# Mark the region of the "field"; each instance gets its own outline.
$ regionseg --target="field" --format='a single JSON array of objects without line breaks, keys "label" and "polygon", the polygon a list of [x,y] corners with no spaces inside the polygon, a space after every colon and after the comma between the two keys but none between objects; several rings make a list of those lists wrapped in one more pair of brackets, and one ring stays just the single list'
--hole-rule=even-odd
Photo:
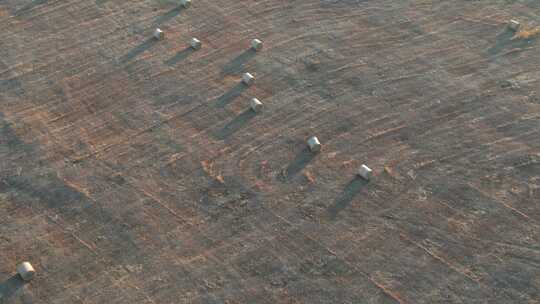
[{"label": "field", "polygon": [[[181,8],[173,0],[0,0],[0,303],[60,303],[73,304],[124,303],[177,304],[228,303],[348,304],[365,303],[540,303],[540,53],[538,47],[540,2],[536,0],[237,0],[194,0],[190,8]],[[17,263],[28,260],[37,268],[37,278],[26,284],[15,274]],[[315,134],[323,145],[321,153],[310,153],[305,140]],[[375,170],[369,183],[355,175],[362,163]],[[252,96],[265,103],[261,114],[248,109]],[[510,19],[520,20],[522,27],[516,34],[505,27]],[[239,82],[244,71],[257,78],[251,87]],[[249,49],[253,37],[265,41],[259,53]],[[192,36],[203,41],[200,51],[188,47]],[[165,32],[164,40],[151,39],[157,26]]]}]

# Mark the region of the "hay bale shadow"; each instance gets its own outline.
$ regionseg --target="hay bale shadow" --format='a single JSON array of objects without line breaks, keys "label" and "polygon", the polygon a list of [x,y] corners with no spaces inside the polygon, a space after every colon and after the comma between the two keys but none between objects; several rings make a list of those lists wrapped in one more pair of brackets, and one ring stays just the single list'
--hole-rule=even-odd
[{"label": "hay bale shadow", "polygon": [[8,279],[0,283],[0,303],[3,303],[13,297],[17,292],[23,288],[26,283],[26,282],[22,280],[18,274],[14,275]]},{"label": "hay bale shadow", "polygon": [[157,26],[159,26],[165,23],[178,16],[185,8],[181,6],[179,6],[177,7],[172,9],[162,15],[157,17],[152,23],[154,27]]},{"label": "hay bale shadow", "polygon": [[244,65],[249,61],[256,55],[256,51],[250,48],[250,49],[246,50],[228,63],[224,66],[222,70],[222,74],[231,74],[240,73],[244,70]]},{"label": "hay bale shadow", "polygon": [[129,51],[126,55],[122,56],[119,60],[121,63],[125,63],[134,59],[141,54],[154,46],[158,41],[154,38],[152,37],[147,39],[142,43]]},{"label": "hay bale shadow", "polygon": [[495,44],[490,48],[489,48],[487,52],[490,57],[495,57],[505,50],[517,49],[529,46],[529,45],[537,40],[537,37],[524,38],[520,38],[514,39],[516,33],[507,29],[503,32],[498,35],[495,40]]},{"label": "hay bale shadow", "polygon": [[317,154],[311,151],[308,146],[302,149],[289,164],[286,169],[282,170],[282,181],[287,182],[294,177],[300,172],[305,169],[306,166],[314,159]]},{"label": "hay bale shadow", "polygon": [[341,211],[348,207],[351,203],[357,194],[361,192],[364,187],[370,182],[360,177],[356,177],[350,182],[349,182],[333,205],[328,208],[328,212],[331,219],[335,219]]},{"label": "hay bale shadow", "polygon": [[16,11],[15,11],[13,15],[16,17],[18,17],[30,12],[31,11],[36,7],[40,5],[46,4],[49,0],[33,0],[28,4]]},{"label": "hay bale shadow", "polygon": [[216,138],[221,140],[225,139],[229,137],[238,131],[248,123],[252,119],[258,114],[250,109],[248,109],[243,112],[237,116],[231,121],[228,123],[220,130],[216,134]]},{"label": "hay bale shadow", "polygon": [[224,94],[219,97],[216,102],[216,106],[219,107],[224,107],[234,100],[244,92],[248,87],[244,83],[240,82]]},{"label": "hay bale shadow", "polygon": [[177,63],[186,59],[193,53],[196,51],[191,47],[188,47],[178,52],[177,53],[177,54],[164,62],[166,65],[171,66],[177,64]]}]

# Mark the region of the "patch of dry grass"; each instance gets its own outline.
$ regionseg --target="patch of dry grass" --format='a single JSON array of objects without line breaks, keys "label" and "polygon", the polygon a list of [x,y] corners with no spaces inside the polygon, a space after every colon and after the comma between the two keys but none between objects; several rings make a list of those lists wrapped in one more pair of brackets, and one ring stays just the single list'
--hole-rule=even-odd
[{"label": "patch of dry grass", "polygon": [[530,28],[521,30],[512,37],[511,40],[522,39],[530,39],[536,37],[539,33],[540,35],[540,26],[538,27]]}]

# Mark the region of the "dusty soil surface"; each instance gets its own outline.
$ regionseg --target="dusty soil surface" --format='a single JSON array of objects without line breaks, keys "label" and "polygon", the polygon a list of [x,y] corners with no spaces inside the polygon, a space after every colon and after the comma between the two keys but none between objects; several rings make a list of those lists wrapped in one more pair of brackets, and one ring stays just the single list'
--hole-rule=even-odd
[{"label": "dusty soil surface", "polygon": [[[0,303],[334,303],[540,303],[540,54],[535,30],[540,21],[540,3],[536,0],[445,1],[435,0],[194,0],[190,9],[179,9],[173,0],[0,0]],[[36,278],[25,285],[15,274],[16,264],[28,259],[38,271]],[[517,37],[505,28],[507,20],[514,18],[533,34]],[[374,178],[367,183],[354,175],[363,162],[374,169]],[[310,154],[304,141],[316,134],[324,146],[319,154]],[[249,112],[249,101],[253,96],[265,103],[263,113]],[[242,73],[251,72],[257,80],[250,88],[239,83]],[[266,44],[260,53],[248,50],[252,38],[260,38]],[[167,37],[159,42],[150,38],[155,27],[163,29]],[[195,51],[188,48],[191,36],[201,39],[203,48]]]}]

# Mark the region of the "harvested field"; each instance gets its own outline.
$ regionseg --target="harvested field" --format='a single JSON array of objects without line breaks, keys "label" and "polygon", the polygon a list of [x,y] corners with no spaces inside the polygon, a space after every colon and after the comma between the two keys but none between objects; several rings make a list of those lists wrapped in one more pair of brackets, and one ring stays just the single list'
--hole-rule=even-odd
[{"label": "harvested field", "polygon": [[[229,303],[428,303],[540,303],[540,54],[538,50],[539,0],[448,1],[426,0],[195,0],[187,10],[169,0],[0,0],[0,303]],[[27,284],[15,275],[16,264],[30,260],[38,274]],[[316,134],[323,146],[321,153],[310,153],[305,140]],[[369,183],[355,176],[363,163],[375,170]],[[505,26],[511,18],[523,23],[522,33],[510,32]],[[253,96],[265,103],[260,114],[248,109]],[[252,38],[264,40],[264,48],[257,53],[248,49]],[[239,83],[244,72],[255,75],[255,83],[249,87]],[[156,26],[165,31],[165,40],[151,39]],[[188,47],[192,36],[203,42],[200,51]]]}]

